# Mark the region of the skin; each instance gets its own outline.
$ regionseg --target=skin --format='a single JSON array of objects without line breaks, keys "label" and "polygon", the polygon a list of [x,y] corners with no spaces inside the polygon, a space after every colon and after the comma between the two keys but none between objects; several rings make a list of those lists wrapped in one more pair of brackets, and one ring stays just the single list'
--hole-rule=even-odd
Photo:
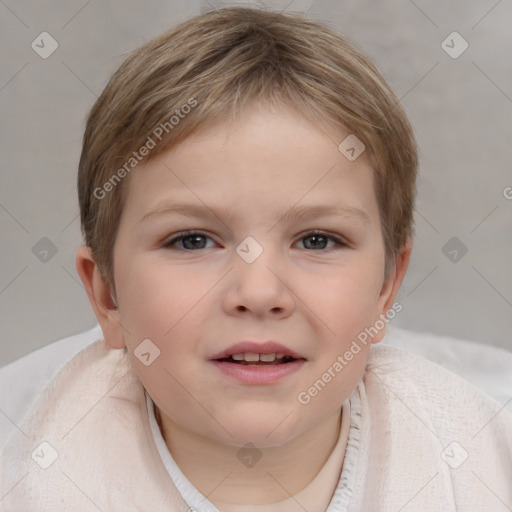
[{"label": "skin", "polygon": [[[118,349],[126,346],[132,365],[158,408],[165,442],[186,477],[214,504],[218,502],[264,504],[282,500],[301,491],[313,480],[333,450],[339,434],[342,406],[362,376],[372,347],[369,342],[306,406],[298,401],[297,394],[308,389],[349,347],[358,334],[374,324],[393,304],[410,259],[411,242],[406,243],[387,276],[384,272],[385,254],[372,170],[364,153],[351,163],[336,147],[349,133],[306,120],[300,113],[283,105],[272,108],[256,103],[246,106],[236,121],[224,121],[194,134],[132,173],[114,247],[115,302],[86,245],[77,250],[76,266],[109,346]],[[274,384],[247,385],[222,374],[208,359],[239,340],[277,340],[308,359],[299,371]],[[285,219],[281,215],[295,205],[328,205],[362,210],[368,222],[354,215],[333,215]],[[218,212],[218,207],[227,207],[233,213],[201,218],[161,212],[142,218],[153,210],[178,202],[185,202]],[[162,352],[151,365],[146,367],[132,354],[142,340],[149,338]],[[263,247],[263,253],[250,264],[237,254],[236,247],[249,235]],[[248,441],[257,446],[263,456],[253,468],[243,466],[236,454]],[[200,230],[203,237],[183,240],[165,248],[165,243],[184,230]],[[309,233],[314,228],[343,239],[347,243],[338,247],[331,238],[313,239]],[[382,330],[370,342],[380,342],[386,331]]]}]

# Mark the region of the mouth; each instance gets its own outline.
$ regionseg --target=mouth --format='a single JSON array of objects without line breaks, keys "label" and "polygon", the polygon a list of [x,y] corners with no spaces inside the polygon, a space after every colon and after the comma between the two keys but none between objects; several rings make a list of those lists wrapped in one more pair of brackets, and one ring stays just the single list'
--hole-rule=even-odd
[{"label": "mouth", "polygon": [[[246,361],[245,356],[251,357],[252,354],[243,354],[244,359],[235,359],[238,354],[210,361],[223,375],[232,380],[234,379],[239,382],[245,385],[265,385],[274,384],[282,381],[287,377],[296,373],[307,361],[303,358],[297,359],[293,357],[277,357],[278,354],[253,354],[253,360]],[[271,355],[276,357],[271,361],[259,360],[260,356],[266,356],[270,359]],[[255,356],[259,356],[257,361]]]},{"label": "mouth", "polygon": [[302,355],[282,344],[274,341],[257,342],[253,341],[242,341],[232,345],[224,350],[211,356],[211,360],[244,365],[271,365],[286,364],[301,359],[305,359]]},{"label": "mouth", "polygon": [[228,348],[212,356],[211,361],[220,372],[231,379],[235,379],[247,385],[271,384],[279,382],[298,371],[306,362],[306,358],[282,344],[274,341],[257,342],[253,341],[243,341],[233,344]]},{"label": "mouth", "polygon": [[270,366],[281,365],[293,362],[304,358],[296,358],[279,353],[262,354],[250,353],[239,353],[227,357],[216,359],[215,360],[220,362],[229,363],[246,366]]}]

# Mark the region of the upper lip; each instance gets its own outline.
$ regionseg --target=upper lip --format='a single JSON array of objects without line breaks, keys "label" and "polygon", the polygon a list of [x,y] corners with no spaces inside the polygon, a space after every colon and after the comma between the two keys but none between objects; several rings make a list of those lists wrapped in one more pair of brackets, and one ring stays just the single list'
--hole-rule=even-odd
[{"label": "upper lip", "polygon": [[295,359],[305,359],[303,356],[292,350],[284,345],[274,341],[255,342],[253,341],[242,341],[234,344],[220,352],[215,354],[210,358],[213,360],[227,358],[234,354],[247,353],[263,354],[280,353]]}]

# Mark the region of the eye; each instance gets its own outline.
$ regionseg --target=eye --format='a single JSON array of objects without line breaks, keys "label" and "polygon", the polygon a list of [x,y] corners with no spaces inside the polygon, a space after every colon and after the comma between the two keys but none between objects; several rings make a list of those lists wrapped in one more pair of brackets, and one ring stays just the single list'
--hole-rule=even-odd
[{"label": "eye", "polygon": [[[206,249],[205,241],[212,238],[198,231],[187,231],[181,233],[164,243],[162,247],[169,249],[174,249],[192,251],[202,249]],[[328,234],[319,230],[314,230],[304,235],[299,241],[302,242],[307,241],[304,245],[306,249],[319,250],[342,248],[348,246],[347,242],[341,238],[333,235]],[[334,245],[329,248],[325,246],[330,240]],[[177,243],[180,245],[176,247]]]},{"label": "eye", "polygon": [[344,247],[349,246],[347,242],[341,238],[318,230],[316,230],[305,234],[299,241],[305,241],[309,240],[313,243],[306,243],[305,245],[307,249],[319,250],[326,249],[326,244],[329,240],[335,243],[333,248],[332,245],[330,249],[335,249]]},{"label": "eye", "polygon": [[177,249],[188,250],[202,249],[206,248],[203,243],[205,239],[211,239],[210,237],[202,233],[195,231],[189,231],[180,233],[175,237],[165,242],[163,245],[164,248],[173,248],[178,242],[182,242],[181,247],[176,247]]}]

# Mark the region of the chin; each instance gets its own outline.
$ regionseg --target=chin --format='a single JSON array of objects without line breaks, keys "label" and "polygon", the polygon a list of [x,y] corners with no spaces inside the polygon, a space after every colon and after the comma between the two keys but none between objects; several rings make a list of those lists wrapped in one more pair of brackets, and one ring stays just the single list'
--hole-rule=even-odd
[{"label": "chin", "polygon": [[291,416],[285,419],[289,412],[278,416],[274,414],[263,417],[257,417],[253,415],[242,418],[239,414],[234,418],[230,425],[226,425],[226,429],[231,435],[223,435],[224,441],[229,444],[242,447],[249,443],[253,444],[260,448],[265,448],[281,446],[297,436],[301,432],[296,432],[297,426],[290,423]]},{"label": "chin", "polygon": [[227,444],[237,448],[246,448],[252,445],[260,449],[275,448],[284,445],[290,441],[295,437],[288,433],[281,433],[277,435],[268,435],[270,429],[263,432],[252,432],[248,433],[247,431],[233,432],[232,431],[233,437],[228,436],[222,440]]}]

